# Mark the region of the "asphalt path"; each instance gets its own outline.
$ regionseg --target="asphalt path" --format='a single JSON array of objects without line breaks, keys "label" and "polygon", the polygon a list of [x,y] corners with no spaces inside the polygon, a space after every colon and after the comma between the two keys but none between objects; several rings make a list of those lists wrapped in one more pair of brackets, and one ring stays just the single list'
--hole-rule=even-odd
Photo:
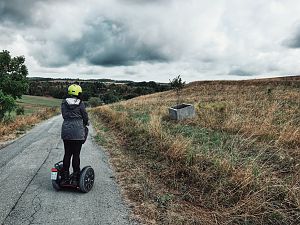
[{"label": "asphalt path", "polygon": [[75,191],[55,191],[52,186],[50,178],[50,171],[54,164],[63,158],[63,143],[60,137],[60,132],[62,121],[61,116],[57,116],[41,123],[35,127],[24,136],[20,138],[11,144],[0,150],[0,224],[4,225],[49,224],[73,224],[71,225],[84,224],[137,224],[129,219],[129,209],[123,201],[121,197],[119,188],[114,179],[114,173],[109,166],[107,156],[99,146],[93,142],[93,130],[90,126],[90,134],[81,151],[81,168],[87,165],[91,165],[95,171],[95,181],[93,189],[88,193],[82,193]]}]

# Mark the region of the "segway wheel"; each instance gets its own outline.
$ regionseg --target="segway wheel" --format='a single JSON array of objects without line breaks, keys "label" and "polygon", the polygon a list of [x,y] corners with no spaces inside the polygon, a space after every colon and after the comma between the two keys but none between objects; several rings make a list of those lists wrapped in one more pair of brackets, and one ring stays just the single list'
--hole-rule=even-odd
[{"label": "segway wheel", "polygon": [[52,180],[52,185],[55,190],[58,191],[61,189],[60,185],[58,184],[56,180]]},{"label": "segway wheel", "polygon": [[80,179],[79,186],[81,191],[85,193],[89,192],[92,188],[94,183],[95,176],[93,168],[89,166],[83,168],[80,175]]}]

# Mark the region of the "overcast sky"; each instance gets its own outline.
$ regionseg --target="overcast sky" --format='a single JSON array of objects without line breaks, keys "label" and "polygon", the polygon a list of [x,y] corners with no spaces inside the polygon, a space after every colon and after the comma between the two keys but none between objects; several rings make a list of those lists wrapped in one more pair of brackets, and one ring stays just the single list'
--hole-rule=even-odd
[{"label": "overcast sky", "polygon": [[242,79],[277,76],[300,75],[300,0],[217,0],[213,1],[203,0],[54,0],[0,0],[0,50],[9,50],[12,55],[24,55],[29,72],[29,76],[87,78],[106,78],[145,81],[151,80],[165,82],[180,74],[185,81],[222,79]]}]

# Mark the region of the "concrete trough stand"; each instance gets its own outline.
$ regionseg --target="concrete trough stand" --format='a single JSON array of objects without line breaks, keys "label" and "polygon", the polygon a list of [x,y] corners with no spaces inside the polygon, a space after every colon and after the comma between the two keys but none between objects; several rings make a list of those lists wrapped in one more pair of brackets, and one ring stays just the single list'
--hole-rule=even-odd
[{"label": "concrete trough stand", "polygon": [[170,118],[174,120],[178,120],[189,119],[195,117],[195,109],[193,105],[189,104],[186,104],[185,103],[172,107],[169,108],[169,114]]}]

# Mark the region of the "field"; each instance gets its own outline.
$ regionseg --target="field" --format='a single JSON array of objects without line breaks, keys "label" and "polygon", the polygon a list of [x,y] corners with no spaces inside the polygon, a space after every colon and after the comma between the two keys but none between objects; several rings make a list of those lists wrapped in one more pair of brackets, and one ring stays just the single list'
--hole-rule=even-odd
[{"label": "field", "polygon": [[40,110],[41,109],[48,107],[60,107],[61,103],[62,100],[60,99],[38,96],[23,95],[22,98],[22,99],[17,100],[17,104],[24,107],[25,111],[25,115],[31,114]]},{"label": "field", "polygon": [[135,214],[144,224],[240,224],[247,225],[300,224],[300,154],[299,150],[300,138],[300,107],[299,77],[278,79],[246,81],[230,81],[196,82],[187,85],[182,92],[180,101],[195,104],[197,116],[193,119],[177,122],[169,119],[167,108],[176,104],[176,95],[171,91],[142,96],[134,99],[92,109],[93,120],[97,123],[98,141],[105,147],[112,157],[112,162],[118,174],[118,181],[123,187],[124,193],[132,204]]},{"label": "field", "polygon": [[14,112],[11,113],[11,117],[5,121],[0,122],[0,142],[7,141],[15,138],[19,135],[24,133],[25,131],[29,129],[35,124],[41,121],[49,118],[54,115],[58,114],[61,101],[60,99],[57,99],[46,97],[23,95],[22,98],[17,100],[17,105],[24,107],[24,115],[18,115]]}]

